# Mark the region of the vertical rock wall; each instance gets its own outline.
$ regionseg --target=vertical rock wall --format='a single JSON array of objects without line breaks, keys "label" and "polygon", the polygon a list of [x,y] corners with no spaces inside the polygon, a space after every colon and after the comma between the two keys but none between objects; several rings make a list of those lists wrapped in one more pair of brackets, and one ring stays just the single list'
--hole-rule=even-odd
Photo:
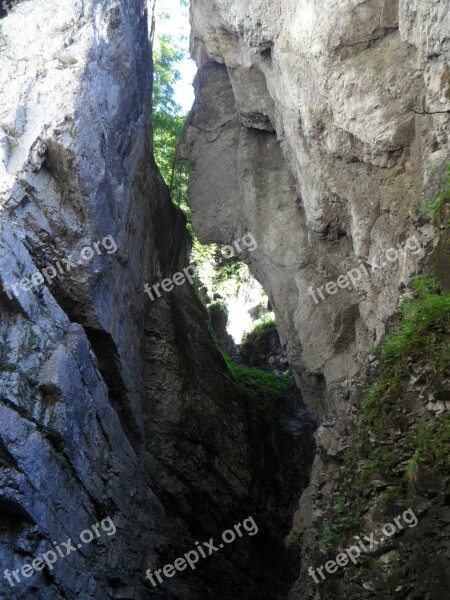
[{"label": "vertical rock wall", "polygon": [[[298,439],[270,426],[229,375],[209,331],[206,313],[189,284],[152,303],[143,290],[144,282],[157,283],[186,266],[189,246],[184,219],[170,202],[168,193],[153,161],[151,139],[151,57],[145,1],[37,0],[18,3],[0,22],[0,223],[1,314],[0,319],[0,556],[2,569],[16,569],[68,538],[77,539],[80,532],[109,515],[118,529],[114,536],[105,536],[12,588],[4,578],[0,582],[1,598],[123,598],[259,598],[265,589],[274,596],[289,584],[278,564],[286,559],[282,543],[295,502],[306,482],[309,456]],[[146,569],[157,570],[194,547],[195,540],[207,540],[251,515],[261,528],[257,538],[245,538],[191,573],[181,573],[155,589],[145,577]],[[17,282],[57,262],[62,266],[70,255],[75,264],[56,273],[49,283],[25,291]],[[79,261],[81,250],[103,240],[110,240],[87,261]]]},{"label": "vertical rock wall", "polygon": [[448,1],[423,2],[418,9],[412,2],[300,1],[273,3],[257,0],[248,3],[194,0],[192,7],[192,50],[199,66],[196,101],[182,151],[193,162],[191,196],[196,230],[202,241],[227,242],[244,229],[254,232],[259,250],[248,257],[251,268],[268,293],[277,313],[281,335],[307,402],[318,414],[345,404],[345,396],[369,347],[379,341],[385,330],[384,322],[395,310],[401,293],[425,253],[406,252],[398,261],[389,263],[362,279],[356,293],[347,289],[316,304],[308,293],[360,265],[359,260],[380,260],[382,253],[415,234],[422,246],[434,246],[436,237],[431,227],[413,222],[410,211],[430,173],[447,159],[449,152],[450,95],[448,88]]},{"label": "vertical rock wall", "polygon": [[[369,580],[351,574],[325,588],[316,585],[306,571],[319,558],[316,544],[326,506],[341,475],[342,453],[353,442],[349,436],[357,409],[355,404],[370,355],[381,339],[413,276],[439,266],[440,278],[448,285],[449,247],[424,212],[424,204],[433,198],[450,155],[450,114],[449,59],[450,4],[448,0],[289,0],[277,1],[193,0],[191,48],[199,69],[196,84],[196,99],[180,153],[191,160],[191,199],[195,230],[201,241],[228,243],[247,230],[253,232],[259,249],[243,258],[268,294],[276,314],[280,336],[308,408],[323,422],[317,434],[318,449],[309,489],[303,494],[288,544],[297,548],[302,559],[302,572],[292,590],[290,598],[391,598],[395,592],[406,598],[445,598],[445,585],[439,575],[442,564],[438,558],[422,578],[415,544],[435,535],[433,556],[444,556],[449,521],[438,500],[446,485],[442,477],[436,485],[435,502],[421,492],[409,501],[428,518],[419,531],[408,537],[396,557],[386,554],[384,568],[392,575],[388,585],[384,573]],[[355,268],[356,286],[324,288]],[[417,405],[411,411],[411,426],[424,417]],[[374,526],[374,513],[368,501],[366,527]],[[404,250],[387,258],[386,252],[400,247]],[[403,585],[392,588],[397,576]]]}]

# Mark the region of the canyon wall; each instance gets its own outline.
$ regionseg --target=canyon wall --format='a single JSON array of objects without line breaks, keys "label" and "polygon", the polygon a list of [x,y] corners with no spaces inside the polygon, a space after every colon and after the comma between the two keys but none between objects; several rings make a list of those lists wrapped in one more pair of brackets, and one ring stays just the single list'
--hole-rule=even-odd
[{"label": "canyon wall", "polygon": [[[414,219],[411,211],[432,171],[449,157],[450,100],[447,32],[450,26],[449,3],[440,1],[419,3],[377,0],[328,2],[297,1],[274,3],[193,0],[192,7],[192,51],[198,65],[197,96],[181,152],[192,161],[191,198],[195,229],[202,242],[228,242],[247,229],[257,237],[258,250],[247,257],[253,272],[266,290],[277,313],[281,335],[308,406],[318,414],[345,407],[347,395],[369,347],[377,344],[385,331],[384,322],[398,306],[399,296],[438,237],[429,224]],[[357,292],[323,293],[325,300],[307,293],[360,266],[362,260],[388,263],[361,278]],[[415,235],[424,251],[405,250],[396,262],[387,262],[382,253],[405,241]]]},{"label": "canyon wall", "polygon": [[[280,336],[304,399],[321,423],[317,435],[318,449],[310,485],[303,495],[288,542],[299,554],[301,573],[289,596],[293,599],[350,597],[444,599],[449,583],[443,578],[445,548],[449,538],[449,516],[442,503],[447,480],[440,474],[433,482],[434,496],[423,489],[410,493],[408,503],[424,517],[420,527],[383,551],[380,574],[352,572],[326,586],[315,585],[306,568],[325,561],[316,545],[336,483],[345,486],[341,471],[343,451],[353,444],[351,430],[359,413],[358,398],[368,363],[375,361],[374,353],[402,299],[411,292],[410,280],[419,273],[438,274],[448,290],[448,234],[443,235],[445,226],[435,227],[423,207],[437,194],[450,154],[450,2],[446,0],[272,0],[191,0],[191,50],[199,68],[196,83],[196,98],[179,154],[191,161],[191,199],[194,229],[202,242],[228,243],[250,230],[259,244],[257,251],[241,256],[267,292],[275,312]],[[388,519],[368,496],[366,506],[365,532]],[[406,402],[410,428],[425,418],[421,400],[412,407]],[[425,562],[417,547],[434,539]],[[355,286],[341,278],[351,272]],[[386,483],[378,480],[378,489],[386,489]],[[423,390],[416,389],[417,398],[424,398]]]},{"label": "canyon wall", "polygon": [[[307,571],[325,560],[317,544],[336,489],[346,485],[341,458],[352,442],[360,389],[377,362],[375,351],[414,275],[432,271],[449,287],[448,230],[434,224],[423,208],[437,194],[450,153],[449,0],[382,0],[273,0],[192,0],[192,50],[199,67],[195,102],[179,153],[191,161],[191,202],[196,233],[203,242],[230,243],[251,231],[259,248],[242,256],[268,294],[276,314],[280,338],[306,405],[319,421],[314,465],[309,421],[296,398],[262,409],[229,374],[195,289],[186,283],[152,301],[143,289],[172,276],[188,265],[190,243],[184,216],[174,207],[154,161],[150,118],[152,66],[147,3],[142,0],[35,0],[19,2],[0,14],[0,494],[0,569],[16,570],[45,552],[109,516],[116,529],[20,582],[0,580],[1,598],[244,599],[405,598],[409,600],[442,600],[448,588],[444,563],[450,517],[445,501],[448,478],[434,472],[408,493],[407,501],[421,521],[378,553],[380,568],[371,572],[369,560],[318,586]],[[157,587],[144,577],[147,569],[156,570],[251,515],[260,529]],[[426,384],[426,356],[411,375],[401,426],[410,428],[449,408],[449,376],[435,394]],[[394,517],[378,502],[387,482],[375,479],[366,490],[364,533]],[[351,270],[355,286],[330,285]],[[31,276],[46,269],[47,281]],[[394,420],[389,430],[397,444]]]},{"label": "canyon wall", "polygon": [[[208,326],[207,313],[188,283],[152,302],[144,292],[144,283],[157,283],[187,266],[190,241],[182,213],[174,207],[154,162],[150,116],[152,68],[147,3],[109,0],[37,0],[16,3],[0,21],[0,211],[1,342],[0,395],[0,569],[18,570],[21,581],[0,579],[1,598],[96,598],[166,598],[181,599],[259,597],[268,592],[274,598],[290,583],[283,541],[297,500],[307,481],[312,443],[307,434],[293,434],[270,425],[281,416],[275,407],[265,416],[230,376]],[[145,577],[146,569],[157,570],[195,547],[195,541],[205,541],[251,516],[259,526],[258,537],[246,536],[193,571],[178,574],[156,588]],[[109,517],[117,532],[100,537],[32,576],[20,575],[22,566],[70,537],[76,541],[81,531]],[[47,281],[30,277],[45,270]]]}]

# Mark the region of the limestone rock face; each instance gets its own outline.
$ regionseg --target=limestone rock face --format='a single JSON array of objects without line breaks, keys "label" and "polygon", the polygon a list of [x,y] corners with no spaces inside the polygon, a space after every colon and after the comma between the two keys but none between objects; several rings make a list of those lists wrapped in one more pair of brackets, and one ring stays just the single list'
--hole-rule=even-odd
[{"label": "limestone rock face", "polygon": [[[449,0],[420,2],[383,0],[299,1],[268,2],[261,0],[245,2],[192,0],[192,51],[200,69],[197,81],[197,97],[181,153],[192,160],[191,198],[196,232],[202,241],[228,242],[245,230],[253,232],[259,248],[248,257],[248,264],[269,295],[277,314],[281,336],[308,406],[320,415],[343,403],[368,348],[379,341],[385,330],[384,323],[396,308],[403,289],[430,247],[438,243],[431,226],[411,220],[411,208],[433,169],[449,156],[450,99],[448,69]],[[323,286],[360,265],[360,261],[372,261],[367,273],[355,274],[357,285],[327,294]],[[395,259],[395,252],[384,255],[413,236],[417,239]],[[314,298],[307,290],[322,287],[323,301],[317,292]]]},{"label": "limestone rock face", "polygon": [[[146,1],[86,0],[35,0],[17,3],[0,22],[0,225],[1,316],[0,321],[0,556],[2,569],[17,569],[70,537],[76,542],[81,532],[109,515],[118,530],[111,538],[105,535],[12,588],[4,578],[0,583],[1,598],[124,598],[236,598],[244,588],[248,598],[260,598],[264,591],[287,587],[288,576],[275,580],[285,558],[281,537],[288,532],[290,516],[306,482],[309,457],[302,438],[279,429],[274,430],[227,373],[222,358],[209,333],[206,313],[189,284],[152,302],[144,292],[144,282],[157,283],[187,265],[189,244],[183,215],[174,207],[153,159],[150,127],[152,71]],[[206,568],[179,574],[155,589],[145,577],[146,569],[157,570],[195,547],[195,541],[208,540],[250,516],[261,526],[257,543],[248,535],[211,558]],[[48,282],[24,280],[47,268]]]},{"label": "limestone rock face", "polygon": [[[436,563],[416,597],[413,584],[392,587],[396,577],[421,581],[420,559],[413,540],[436,536],[435,555],[444,556],[449,524],[448,514],[438,526],[439,494],[432,508],[421,492],[409,500],[420,512],[425,505],[431,518],[407,537],[401,554],[387,554],[382,576],[358,577],[350,584],[345,574],[338,587],[334,580],[326,587],[316,585],[307,572],[308,565],[321,564],[317,541],[326,505],[330,503],[335,484],[341,480],[342,453],[352,444],[350,432],[357,410],[355,403],[369,356],[386,331],[386,324],[407,292],[412,276],[438,266],[444,282],[448,283],[448,240],[424,213],[424,203],[431,200],[450,155],[449,0],[247,0],[192,0],[192,51],[199,68],[196,84],[196,100],[179,154],[191,160],[191,199],[195,230],[201,241],[228,243],[250,230],[258,244],[257,251],[241,256],[267,292],[276,315],[280,337],[308,408],[323,422],[317,433],[318,448],[309,487],[303,494],[288,542],[301,554],[301,573],[288,598],[295,600],[349,597],[390,598],[399,593],[409,599],[417,597],[440,600],[446,588]],[[371,531],[373,511],[368,501],[366,531]],[[412,409],[411,424],[422,419],[420,410]],[[441,479],[432,488],[443,490],[446,482]]]}]

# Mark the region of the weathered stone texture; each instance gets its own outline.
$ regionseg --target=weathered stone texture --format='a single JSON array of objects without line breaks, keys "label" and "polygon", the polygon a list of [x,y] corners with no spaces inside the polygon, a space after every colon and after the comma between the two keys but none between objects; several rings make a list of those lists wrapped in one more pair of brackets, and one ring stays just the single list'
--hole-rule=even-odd
[{"label": "weathered stone texture", "polygon": [[[276,309],[282,338],[308,404],[320,414],[341,403],[369,346],[378,343],[385,330],[384,323],[397,306],[401,292],[424,255],[408,253],[362,280],[358,292],[343,291],[316,305],[308,294],[308,287],[321,287],[366,259],[380,261],[381,254],[414,234],[427,250],[438,242],[430,225],[412,223],[410,211],[433,168],[440,165],[449,155],[450,99],[447,94],[449,1],[415,3],[378,0],[359,2],[352,0],[312,2],[308,0],[268,3],[262,0],[246,2],[193,0],[192,7],[192,50],[200,69],[197,81],[197,98],[181,152],[193,161],[191,196],[196,231],[202,240],[228,242],[241,231],[250,230],[256,237],[259,249],[248,258],[251,269],[266,289]],[[324,377],[328,395],[319,394],[313,379]]]},{"label": "weathered stone texture", "polygon": [[[376,585],[361,588],[359,577],[353,587],[343,582],[338,593],[315,586],[305,570],[312,560],[325,506],[340,475],[342,449],[348,446],[356,399],[371,348],[379,343],[414,274],[428,270],[436,256],[443,282],[448,282],[448,248],[423,212],[424,204],[434,195],[421,192],[431,179],[435,186],[450,155],[449,31],[450,0],[287,0],[279,1],[193,0],[191,49],[199,67],[196,85],[196,100],[180,153],[191,160],[191,197],[195,231],[203,242],[227,242],[250,230],[258,242],[258,250],[243,258],[268,294],[277,317],[280,335],[308,408],[325,421],[317,433],[318,451],[309,488],[303,495],[289,541],[302,555],[303,570],[291,594],[291,599],[351,597],[391,598],[394,591],[381,575]],[[378,265],[359,281],[356,290],[335,290],[316,304],[307,291],[333,282],[368,259]],[[436,535],[434,550],[441,557],[448,533],[441,536],[438,529],[448,527],[448,515],[438,526],[439,501],[431,506],[420,494],[410,501],[428,507],[430,518],[417,535],[417,540]],[[437,562],[416,595],[412,585],[401,587],[402,598],[444,598]],[[413,544],[411,534],[391,575],[411,573],[411,581],[420,581],[419,554],[410,555]],[[413,237],[420,243],[420,252],[406,251],[390,263],[383,253]],[[421,419],[420,411],[412,410],[411,420]],[[442,491],[446,484],[441,480],[435,485]]]},{"label": "weathered stone texture", "polygon": [[[151,62],[146,1],[36,0],[19,3],[0,23],[0,200],[1,206],[0,279],[7,287],[71,254],[77,265],[34,291],[18,291],[12,300],[1,291],[0,448],[0,553],[2,570],[19,568],[58,542],[77,537],[81,531],[109,515],[117,526],[116,536],[105,537],[12,589],[2,578],[1,598],[174,598],[236,598],[243,589],[249,598],[260,598],[263,590],[288,586],[286,577],[277,583],[275,576],[285,558],[281,537],[288,531],[290,515],[307,478],[308,448],[299,437],[271,427],[232,380],[208,330],[206,313],[189,284],[152,303],[143,290],[144,282],[157,283],[187,265],[189,244],[183,215],[173,205],[152,157],[150,120],[151,108]],[[196,540],[208,540],[251,515],[260,527],[259,538],[244,538],[191,573],[181,573],[155,589],[145,579],[146,568],[159,569],[193,548]],[[80,250],[110,235],[117,244],[117,252],[104,252],[83,265],[77,264]]]}]

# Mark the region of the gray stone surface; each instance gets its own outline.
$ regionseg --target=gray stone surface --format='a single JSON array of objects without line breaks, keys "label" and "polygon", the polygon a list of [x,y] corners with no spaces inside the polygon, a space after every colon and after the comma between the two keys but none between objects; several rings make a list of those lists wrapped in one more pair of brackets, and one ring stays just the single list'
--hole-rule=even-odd
[{"label": "gray stone surface", "polygon": [[[200,70],[197,79],[197,98],[180,153],[192,160],[191,198],[196,232],[202,241],[228,243],[243,230],[253,231],[259,250],[248,257],[250,268],[267,292],[276,310],[281,335],[308,406],[320,415],[343,402],[369,347],[378,343],[385,330],[384,322],[395,310],[411,275],[419,269],[420,259],[436,245],[438,236],[426,222],[419,226],[411,220],[411,210],[430,175],[449,155],[450,94],[448,84],[448,1],[420,3],[420,10],[411,2],[372,1],[268,2],[261,0],[246,2],[193,0],[191,48]],[[404,241],[414,234],[427,251],[415,255],[409,252],[363,280],[357,292],[341,291],[316,305],[308,294],[309,287],[318,288],[359,266],[359,260],[381,260],[383,252]],[[313,381],[324,377],[326,398]]]},{"label": "gray stone surface", "polygon": [[[194,217],[194,228],[201,241],[228,243],[243,231],[253,231],[259,249],[244,259],[267,293],[277,317],[281,340],[307,406],[323,422],[317,434],[318,450],[309,487],[303,494],[288,542],[301,556],[301,573],[289,597],[296,600],[349,597],[360,598],[444,598],[449,584],[440,576],[440,557],[422,578],[420,552],[414,549],[433,537],[433,556],[443,557],[448,537],[448,514],[437,524],[443,498],[437,494],[435,503],[424,502],[431,517],[405,542],[400,567],[377,575],[349,576],[325,589],[314,584],[305,569],[319,553],[316,544],[326,506],[332,502],[334,486],[341,481],[341,461],[357,411],[355,405],[369,355],[380,342],[414,275],[435,268],[448,286],[448,235],[433,227],[423,212],[424,204],[433,198],[450,155],[449,0],[285,0],[281,1],[193,0],[191,48],[199,69],[196,84],[196,100],[179,155],[191,159],[191,201]],[[315,305],[307,290],[331,283],[366,260],[387,263],[363,278],[355,290],[341,290]],[[420,242],[421,252],[403,252],[397,261],[387,262],[383,253],[413,236]],[[396,576],[410,580],[407,586],[393,587]],[[411,421],[424,418],[418,407],[412,409]],[[446,482],[440,477],[432,484],[442,493]],[[421,491],[410,500],[421,506]],[[432,404],[442,412],[443,404]]]},{"label": "gray stone surface", "polygon": [[[276,580],[286,556],[281,542],[289,527],[290,516],[307,479],[309,456],[303,440],[271,424],[279,417],[276,407],[265,417],[229,376],[208,329],[206,313],[189,284],[152,303],[143,291],[144,282],[157,283],[187,265],[189,244],[184,217],[172,204],[152,156],[150,120],[151,104],[151,63],[146,2],[32,0],[18,3],[7,17],[0,20],[0,221],[0,283],[8,286],[100,240],[112,235],[118,252],[103,253],[29,292],[19,290],[11,300],[2,290],[0,304],[0,569],[17,569],[41,553],[110,515],[118,532],[94,543],[12,589],[3,578],[0,583],[0,597],[21,599],[92,598],[167,598],[173,599],[236,598],[244,589],[247,598],[259,599],[266,589],[274,596],[289,584],[285,575]],[[208,540],[251,515],[261,528],[257,538],[244,537],[191,572],[180,573],[155,590],[145,578],[147,568],[158,569],[195,547],[195,541]]]}]

